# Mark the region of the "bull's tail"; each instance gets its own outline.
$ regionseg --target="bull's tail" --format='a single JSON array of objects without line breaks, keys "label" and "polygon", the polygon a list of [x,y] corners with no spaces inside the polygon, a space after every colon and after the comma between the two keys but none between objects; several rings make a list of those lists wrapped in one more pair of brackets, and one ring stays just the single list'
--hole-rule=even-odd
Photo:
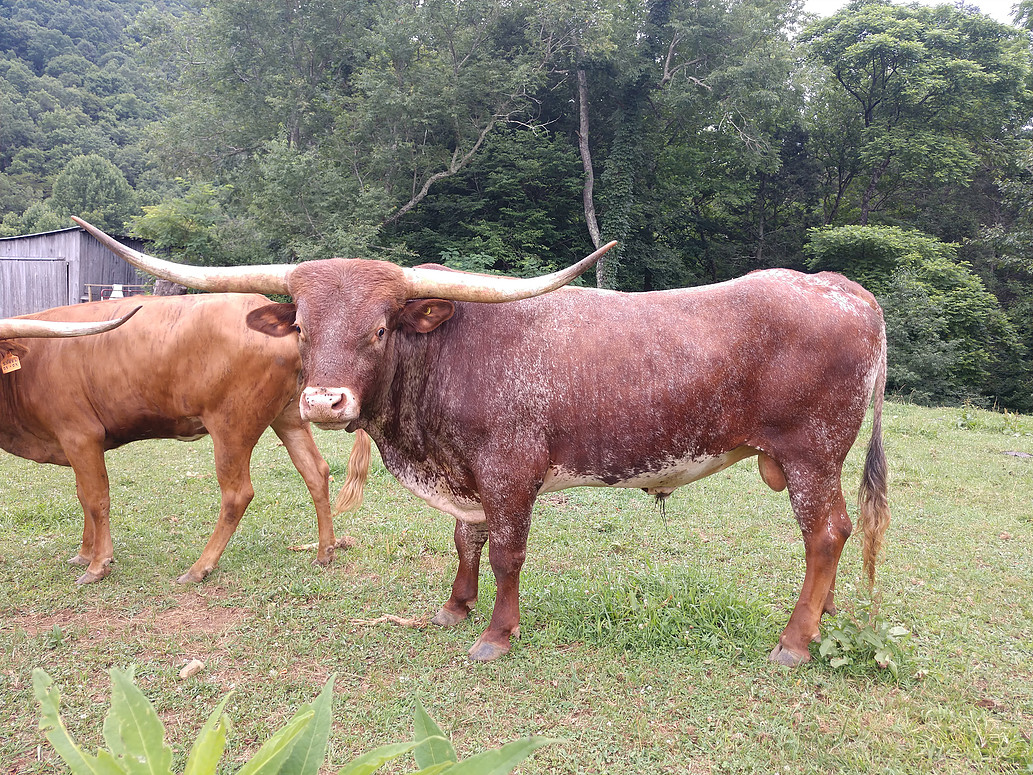
[{"label": "bull's tail", "polygon": [[363,430],[356,430],[354,441],[347,468],[346,478],[335,500],[333,517],[345,512],[357,510],[361,505],[363,498],[363,492],[369,469],[371,457],[371,439]]},{"label": "bull's tail", "polygon": [[887,494],[888,471],[882,439],[882,414],[886,381],[886,340],[883,334],[880,359],[873,391],[873,418],[872,433],[867,452],[858,498],[863,537],[862,562],[870,590],[874,589],[876,564],[883,550],[886,531],[891,519]]}]

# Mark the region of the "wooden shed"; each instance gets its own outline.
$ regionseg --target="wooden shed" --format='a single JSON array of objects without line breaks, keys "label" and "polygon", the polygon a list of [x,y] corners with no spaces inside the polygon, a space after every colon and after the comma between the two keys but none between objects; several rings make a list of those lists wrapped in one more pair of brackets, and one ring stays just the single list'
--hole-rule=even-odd
[{"label": "wooden shed", "polygon": [[[0,318],[32,313],[48,308],[138,292],[148,280],[139,274],[135,269],[112,253],[84,230],[77,226],[55,231],[21,236],[0,238]],[[120,242],[138,250],[145,249],[143,240],[126,237],[116,237]]]}]

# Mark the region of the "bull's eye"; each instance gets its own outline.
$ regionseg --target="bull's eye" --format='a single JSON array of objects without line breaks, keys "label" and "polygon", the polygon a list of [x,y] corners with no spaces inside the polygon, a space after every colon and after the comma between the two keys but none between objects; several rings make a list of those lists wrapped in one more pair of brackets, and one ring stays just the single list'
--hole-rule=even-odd
[{"label": "bull's eye", "polygon": [[380,327],[377,332],[376,335],[378,339],[383,339],[386,333],[386,329],[384,327]]}]

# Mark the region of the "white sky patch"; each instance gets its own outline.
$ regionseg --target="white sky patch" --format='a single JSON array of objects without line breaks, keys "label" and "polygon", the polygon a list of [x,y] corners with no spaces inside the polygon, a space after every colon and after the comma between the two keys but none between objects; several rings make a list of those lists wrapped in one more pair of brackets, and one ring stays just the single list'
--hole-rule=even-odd
[{"label": "white sky patch", "polygon": [[[1013,24],[1013,9],[1018,0],[966,0],[965,5],[972,5],[978,7],[981,12],[1000,22],[1008,24]],[[805,10],[823,17],[831,15],[846,5],[848,0],[807,0],[805,4]],[[953,5],[954,3],[949,0],[917,0],[923,5]]]}]

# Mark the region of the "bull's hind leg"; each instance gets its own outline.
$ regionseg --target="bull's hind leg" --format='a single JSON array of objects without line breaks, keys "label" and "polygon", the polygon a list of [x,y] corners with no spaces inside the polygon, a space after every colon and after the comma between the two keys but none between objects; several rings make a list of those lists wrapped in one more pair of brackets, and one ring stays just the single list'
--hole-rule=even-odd
[{"label": "bull's hind leg", "polygon": [[75,475],[77,496],[83,509],[84,520],[82,540],[78,553],[69,560],[71,565],[86,566],[86,571],[77,579],[77,584],[87,584],[101,580],[109,573],[113,555],[113,545],[110,533],[109,517],[110,507],[109,482],[105,464],[103,447],[97,439],[65,440],[61,442]]},{"label": "bull's hind leg", "polygon": [[457,519],[454,537],[459,563],[450,598],[431,620],[433,624],[444,627],[454,625],[466,619],[477,600],[479,568],[483,547],[488,538],[488,529],[486,523],[469,524]]},{"label": "bull's hind leg", "polygon": [[770,656],[772,660],[787,665],[796,665],[810,660],[809,644],[819,637],[821,615],[833,609],[833,592],[838,565],[845,542],[852,530],[841,488],[839,469],[818,475],[814,471],[794,472],[787,470],[791,502],[803,535],[805,549],[806,569],[802,590],[787,626]]},{"label": "bull's hind leg", "polygon": [[212,428],[206,419],[205,423],[212,437],[215,456],[215,468],[221,492],[221,504],[217,524],[200,557],[176,582],[182,584],[200,582],[214,569],[254,495],[250,474],[251,455],[261,433],[244,435],[238,429]]},{"label": "bull's hind leg", "polygon": [[316,445],[309,425],[300,419],[297,408],[297,402],[292,401],[288,410],[272,424],[273,430],[282,441],[295,467],[301,475],[312,498],[317,518],[318,541],[316,564],[327,565],[332,561],[337,547],[329,501],[329,468]]}]

